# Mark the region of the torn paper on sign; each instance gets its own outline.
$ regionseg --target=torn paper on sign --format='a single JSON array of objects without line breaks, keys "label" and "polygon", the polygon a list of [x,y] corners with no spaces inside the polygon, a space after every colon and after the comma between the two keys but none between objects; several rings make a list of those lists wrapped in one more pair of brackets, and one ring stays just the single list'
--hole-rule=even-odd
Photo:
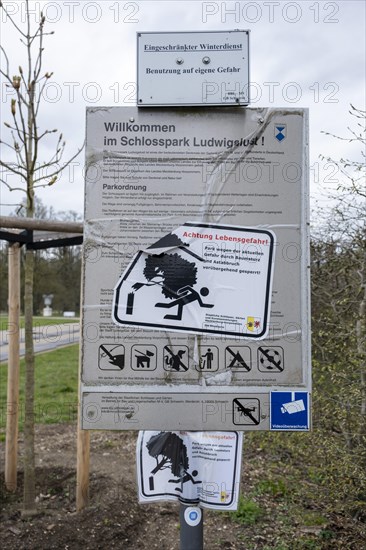
[{"label": "torn paper on sign", "polygon": [[243,435],[239,432],[200,432],[180,431],[174,432],[140,431],[137,445],[137,477],[140,502],[145,502],[163,500],[178,500],[186,504],[196,504],[204,508],[228,510],[236,510],[239,496],[240,473]]},{"label": "torn paper on sign", "polygon": [[116,324],[197,334],[236,336],[251,339],[263,339],[268,334],[275,237],[273,231],[225,225],[188,222],[137,254],[122,275],[114,290],[112,318]]}]

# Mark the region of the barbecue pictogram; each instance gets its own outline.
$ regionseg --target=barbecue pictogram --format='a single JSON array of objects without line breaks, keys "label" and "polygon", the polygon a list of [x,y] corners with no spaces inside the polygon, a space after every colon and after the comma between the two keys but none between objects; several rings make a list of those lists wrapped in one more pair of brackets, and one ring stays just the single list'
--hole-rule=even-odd
[{"label": "barbecue pictogram", "polygon": [[284,369],[284,352],[282,347],[268,347],[262,346],[258,348],[258,367],[259,371],[264,372],[282,372]]},{"label": "barbecue pictogram", "polygon": [[154,371],[157,367],[157,351],[155,345],[146,345],[140,344],[132,346],[132,350],[131,363],[132,369],[138,371],[145,370]]},{"label": "barbecue pictogram", "polygon": [[235,398],[233,401],[233,423],[236,425],[258,425],[260,422],[260,403],[258,399],[254,398]]},{"label": "barbecue pictogram", "polygon": [[239,369],[247,372],[251,370],[251,351],[249,347],[245,346],[227,346],[225,350],[225,367],[228,369]]}]

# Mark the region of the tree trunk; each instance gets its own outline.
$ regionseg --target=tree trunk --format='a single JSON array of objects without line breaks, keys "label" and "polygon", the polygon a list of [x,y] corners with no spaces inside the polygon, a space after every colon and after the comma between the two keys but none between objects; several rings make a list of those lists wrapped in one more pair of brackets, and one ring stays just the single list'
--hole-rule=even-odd
[{"label": "tree trunk", "polygon": [[18,440],[19,387],[19,373],[20,369],[19,356],[19,337],[20,329],[19,324],[20,302],[20,247],[18,243],[15,243],[8,248],[8,276],[9,280],[8,297],[8,308],[9,312],[8,329],[9,346],[8,367],[6,435],[5,466],[5,485],[8,490],[14,492],[17,487]]},{"label": "tree trunk", "polygon": [[153,475],[159,471],[167,463],[169,459],[168,457],[164,457],[161,461],[161,462],[157,464],[157,465],[151,472]]}]

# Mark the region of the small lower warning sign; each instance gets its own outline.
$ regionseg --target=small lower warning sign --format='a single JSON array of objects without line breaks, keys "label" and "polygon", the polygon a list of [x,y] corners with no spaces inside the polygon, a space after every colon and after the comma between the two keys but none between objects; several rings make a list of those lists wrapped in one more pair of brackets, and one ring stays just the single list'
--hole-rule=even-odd
[{"label": "small lower warning sign", "polygon": [[[137,453],[137,476],[140,502],[146,502],[170,500],[177,500],[187,505],[199,505],[200,507],[221,510],[225,509],[232,510],[237,509],[243,435],[239,432],[233,431],[229,432],[151,431],[140,431],[136,449]],[[192,515],[191,520],[196,519]]]}]

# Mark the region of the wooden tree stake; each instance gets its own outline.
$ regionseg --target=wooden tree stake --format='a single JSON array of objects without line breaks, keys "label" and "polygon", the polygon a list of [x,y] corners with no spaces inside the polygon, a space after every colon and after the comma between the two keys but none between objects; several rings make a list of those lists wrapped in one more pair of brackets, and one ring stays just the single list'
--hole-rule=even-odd
[{"label": "wooden tree stake", "polygon": [[9,307],[8,330],[8,342],[9,346],[8,361],[7,404],[6,433],[5,464],[5,485],[8,490],[14,492],[17,487],[17,462],[18,440],[18,418],[19,396],[19,340],[20,329],[19,325],[20,321],[20,245],[16,243],[9,247],[8,256],[9,292],[8,290]]}]

